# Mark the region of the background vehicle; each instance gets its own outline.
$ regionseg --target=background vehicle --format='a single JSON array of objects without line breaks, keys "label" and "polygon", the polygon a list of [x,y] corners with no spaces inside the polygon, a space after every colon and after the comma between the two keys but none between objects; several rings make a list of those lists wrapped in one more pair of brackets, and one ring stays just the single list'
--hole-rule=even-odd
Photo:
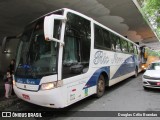
[{"label": "background vehicle", "polygon": [[105,86],[110,86],[115,84],[131,76],[137,76],[140,69],[140,62],[138,58],[138,46],[133,42],[124,37],[90,18],[82,14],[72,10],[64,8],[65,9],[58,10],[43,16],[34,21],[27,26],[26,27],[21,37],[19,42],[16,60],[16,66],[14,82],[14,89],[17,96],[22,99],[28,102],[43,106],[57,108],[62,108],[74,103],[89,96],[94,94],[98,97],[103,96],[105,90]]},{"label": "background vehicle", "polygon": [[140,48],[141,52],[141,58],[142,62],[141,67],[142,71],[146,70],[151,63],[155,61],[159,60],[160,56],[159,56],[158,52],[155,51],[150,49],[151,48],[149,48],[145,46],[141,46]]},{"label": "background vehicle", "polygon": [[143,85],[144,89],[149,88],[160,88],[160,61],[155,62],[151,63],[149,67],[145,72],[142,77],[143,83]]}]

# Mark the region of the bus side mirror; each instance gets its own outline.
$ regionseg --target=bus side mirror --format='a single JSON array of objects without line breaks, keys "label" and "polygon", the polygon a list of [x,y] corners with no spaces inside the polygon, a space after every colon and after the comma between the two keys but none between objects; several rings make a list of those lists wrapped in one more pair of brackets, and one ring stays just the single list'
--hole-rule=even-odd
[{"label": "bus side mirror", "polygon": [[61,20],[63,21],[61,22],[66,21],[66,17],[65,17],[61,15],[57,15],[53,14],[49,16],[46,16],[44,19],[44,32],[45,40],[59,42],[57,43],[65,44],[63,42],[53,37],[55,36],[53,35],[54,33],[54,28],[55,30],[54,24],[55,20]]}]

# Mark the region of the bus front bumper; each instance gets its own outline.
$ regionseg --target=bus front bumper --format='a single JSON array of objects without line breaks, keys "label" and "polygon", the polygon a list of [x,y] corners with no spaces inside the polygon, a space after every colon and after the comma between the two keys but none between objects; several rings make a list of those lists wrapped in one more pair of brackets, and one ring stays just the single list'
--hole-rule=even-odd
[{"label": "bus front bumper", "polygon": [[15,85],[13,86],[15,94],[21,99],[28,102],[38,105],[52,108],[63,108],[67,106],[68,105],[64,104],[64,100],[63,102],[64,98],[62,96],[61,90],[58,88],[47,90],[40,90],[36,92],[34,91],[29,91],[17,88]]}]

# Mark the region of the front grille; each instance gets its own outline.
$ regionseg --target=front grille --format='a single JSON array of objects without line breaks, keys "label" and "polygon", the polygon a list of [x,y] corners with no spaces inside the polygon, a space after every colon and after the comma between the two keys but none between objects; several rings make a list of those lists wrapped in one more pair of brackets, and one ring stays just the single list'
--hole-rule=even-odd
[{"label": "front grille", "polygon": [[157,85],[157,83],[155,82],[147,82],[151,85]]},{"label": "front grille", "polygon": [[160,86],[160,85],[157,85],[157,82],[152,82],[148,81],[149,84],[155,86]]}]

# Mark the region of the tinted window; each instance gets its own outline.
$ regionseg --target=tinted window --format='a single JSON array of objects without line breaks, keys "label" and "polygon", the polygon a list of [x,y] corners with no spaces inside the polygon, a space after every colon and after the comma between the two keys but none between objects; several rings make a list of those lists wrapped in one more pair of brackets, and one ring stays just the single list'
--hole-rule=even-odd
[{"label": "tinted window", "polygon": [[99,26],[95,25],[95,41],[94,45],[95,43],[95,48],[99,49],[103,49],[104,45],[103,40],[104,42],[103,37],[103,35],[102,30]]},{"label": "tinted window", "polygon": [[121,38],[122,51],[126,53],[127,51],[128,53],[128,42],[125,40]]},{"label": "tinted window", "polygon": [[89,66],[90,52],[91,40],[91,36],[90,21],[87,20],[77,15],[70,13],[68,13],[67,16],[67,20],[65,34],[64,40],[65,42],[63,57],[63,72],[62,77],[65,78],[70,77],[81,74],[87,72]]},{"label": "tinted window", "polygon": [[106,30],[97,25],[95,25],[95,41],[94,45],[96,49],[109,50],[111,49],[110,37],[109,36],[109,31]]},{"label": "tinted window", "polygon": [[107,31],[103,29],[103,33],[104,39],[103,44],[104,42],[104,47],[107,49],[111,49],[110,37],[109,36],[109,31]]},{"label": "tinted window", "polygon": [[121,52],[122,50],[121,45],[120,38],[117,38],[116,45],[116,51],[117,51]]},{"label": "tinted window", "polygon": [[138,47],[134,45],[133,47],[134,51],[134,54],[138,54],[137,48]]},{"label": "tinted window", "polygon": [[113,50],[122,51],[120,50],[121,48],[120,49],[121,45],[120,47],[119,37],[112,33],[110,33],[111,45],[111,49]]},{"label": "tinted window", "polygon": [[151,70],[160,70],[160,63],[152,63],[148,69]]},{"label": "tinted window", "polygon": [[134,53],[134,51],[133,44],[129,42],[128,41],[128,45],[129,51],[130,53]]}]

